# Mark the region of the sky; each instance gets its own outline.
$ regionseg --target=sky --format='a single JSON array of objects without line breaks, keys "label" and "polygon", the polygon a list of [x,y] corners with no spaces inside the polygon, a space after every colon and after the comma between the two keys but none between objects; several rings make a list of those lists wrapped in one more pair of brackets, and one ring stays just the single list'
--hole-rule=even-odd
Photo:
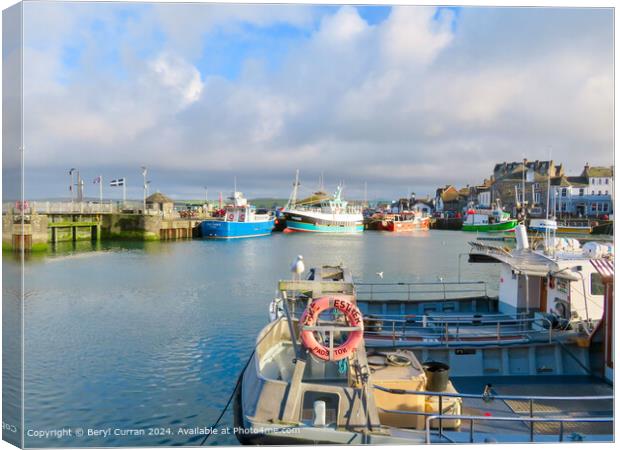
[{"label": "sky", "polygon": [[585,165],[612,165],[613,161],[613,12],[603,8],[535,8],[191,4],[26,2],[24,6],[24,134],[27,198],[68,197],[69,168],[76,167],[86,181],[86,195],[98,196],[98,188],[91,181],[100,174],[105,179],[105,197],[120,198],[122,190],[106,186],[111,178],[127,177],[128,197],[142,198],[141,166],[148,166],[151,188],[175,198],[204,198],[206,186],[212,199],[218,191],[231,192],[235,176],[238,188],[249,197],[288,197],[296,169],[300,169],[301,195],[315,191],[322,172],[328,191],[342,181],[347,198],[363,198],[365,182],[369,198],[396,198],[412,191],[423,197],[444,184],[475,185],[491,174],[495,162],[549,158],[562,163],[570,174],[578,174]]}]

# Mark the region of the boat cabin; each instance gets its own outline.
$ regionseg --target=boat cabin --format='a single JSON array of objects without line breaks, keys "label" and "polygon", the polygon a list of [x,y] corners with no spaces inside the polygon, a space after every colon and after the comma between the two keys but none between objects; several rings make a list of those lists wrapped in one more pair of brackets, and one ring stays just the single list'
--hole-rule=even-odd
[{"label": "boat cabin", "polygon": [[[498,308],[499,312],[510,315],[542,313],[550,316],[556,325],[565,326],[572,322],[578,322],[588,326],[585,328],[591,330],[594,324],[602,319],[604,308],[604,285],[601,276],[590,262],[593,259],[588,252],[588,248],[581,249],[577,243],[563,239],[564,244],[557,244],[558,249],[554,248],[550,252],[534,251],[528,248],[518,249],[509,252],[501,248],[476,242],[472,244],[473,263],[477,260],[476,256],[486,255],[485,262],[493,262],[500,263],[499,295]],[[604,255],[594,259],[605,259]],[[606,250],[602,253],[609,254],[610,250]]]}]

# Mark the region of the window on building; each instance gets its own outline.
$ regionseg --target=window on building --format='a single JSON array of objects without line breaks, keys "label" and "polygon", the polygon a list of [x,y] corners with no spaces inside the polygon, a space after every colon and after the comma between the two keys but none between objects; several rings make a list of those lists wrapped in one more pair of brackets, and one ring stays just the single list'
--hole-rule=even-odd
[{"label": "window on building", "polygon": [[591,195],[594,195],[595,191],[593,189],[591,192]]},{"label": "window on building", "polygon": [[566,210],[566,203],[562,203],[561,207],[561,211],[565,212]]},{"label": "window on building", "polygon": [[564,197],[568,196],[567,195],[567,190],[566,188],[562,188],[561,192],[561,196]]},{"label": "window on building", "polygon": [[601,194],[602,196],[602,192],[600,189],[598,192],[599,197]]},{"label": "window on building", "polygon": [[601,275],[596,272],[591,274],[590,281],[590,294],[593,295],[604,295],[604,284],[603,284]]},{"label": "window on building", "polygon": [[608,185],[609,183],[609,178],[606,178],[605,180],[605,184]]},{"label": "window on building", "polygon": [[585,189],[581,188],[579,190],[579,196],[583,196],[584,194],[584,190]]},{"label": "window on building", "polygon": [[607,190],[605,190],[605,195],[609,195],[609,191]]},{"label": "window on building", "polygon": [[607,212],[608,210],[608,205],[609,207],[608,203],[604,203],[603,206],[603,212]]}]

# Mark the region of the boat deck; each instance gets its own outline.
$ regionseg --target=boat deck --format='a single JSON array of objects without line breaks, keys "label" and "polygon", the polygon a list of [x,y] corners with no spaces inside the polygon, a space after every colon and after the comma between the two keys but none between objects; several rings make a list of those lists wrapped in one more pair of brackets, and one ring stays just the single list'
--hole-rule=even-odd
[{"label": "boat deck", "polygon": [[[492,392],[496,395],[559,396],[598,396],[613,395],[613,387],[597,379],[587,377],[567,376],[527,377],[455,377],[451,380],[459,393],[482,393],[487,384],[492,384]],[[613,417],[613,402],[609,400],[535,400],[532,404],[532,417],[567,417],[580,418]],[[494,417],[530,417],[530,402],[523,400],[507,400],[495,399],[490,401],[466,398],[463,402],[463,415]],[[475,435],[504,435],[529,439],[531,425],[525,421],[500,422],[496,421],[480,421],[475,424]],[[567,422],[562,425],[565,440],[578,440],[584,435],[613,436],[613,423],[573,423]],[[534,423],[534,440],[559,439],[560,423]],[[461,441],[462,437],[458,436],[458,432],[444,431],[445,435],[450,439]],[[461,427],[461,433],[469,429],[469,421],[465,420]]]}]

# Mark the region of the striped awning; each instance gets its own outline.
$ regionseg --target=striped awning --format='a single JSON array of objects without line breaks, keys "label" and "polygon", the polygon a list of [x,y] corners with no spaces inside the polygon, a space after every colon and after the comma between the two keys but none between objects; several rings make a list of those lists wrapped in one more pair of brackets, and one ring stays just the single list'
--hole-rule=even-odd
[{"label": "striped awning", "polygon": [[597,271],[602,277],[605,282],[613,281],[614,275],[614,263],[612,260],[604,259],[592,259],[591,262]]}]

